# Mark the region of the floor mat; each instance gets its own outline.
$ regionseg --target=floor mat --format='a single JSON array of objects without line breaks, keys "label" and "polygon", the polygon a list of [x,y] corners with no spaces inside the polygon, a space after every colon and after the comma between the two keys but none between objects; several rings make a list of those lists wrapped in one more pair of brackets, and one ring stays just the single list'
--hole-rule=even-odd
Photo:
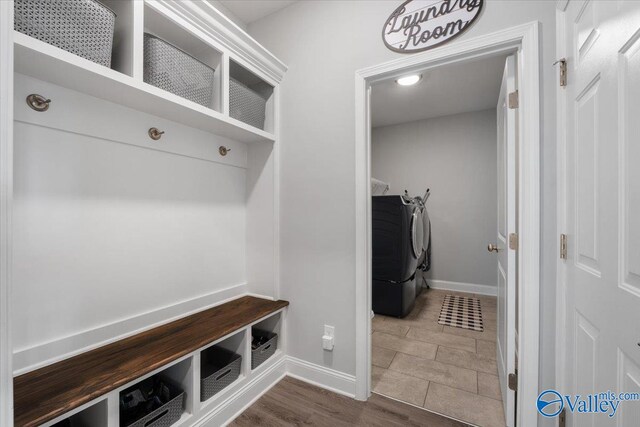
[{"label": "floor mat", "polygon": [[483,324],[480,299],[453,295],[446,295],[442,306],[438,321],[439,324],[466,329],[483,332]]}]

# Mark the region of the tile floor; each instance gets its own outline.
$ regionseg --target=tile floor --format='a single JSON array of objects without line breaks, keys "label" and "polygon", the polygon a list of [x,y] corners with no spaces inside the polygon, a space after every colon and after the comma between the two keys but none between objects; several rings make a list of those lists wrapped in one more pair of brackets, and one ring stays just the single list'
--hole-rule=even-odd
[{"label": "tile floor", "polygon": [[[496,361],[496,298],[448,291],[428,289],[421,293],[412,312],[403,319],[375,315],[372,325],[372,384],[374,392],[422,407],[473,424],[484,427],[505,426]],[[478,297],[481,301],[484,331],[480,332],[440,325],[437,321],[445,294],[454,294]]]}]

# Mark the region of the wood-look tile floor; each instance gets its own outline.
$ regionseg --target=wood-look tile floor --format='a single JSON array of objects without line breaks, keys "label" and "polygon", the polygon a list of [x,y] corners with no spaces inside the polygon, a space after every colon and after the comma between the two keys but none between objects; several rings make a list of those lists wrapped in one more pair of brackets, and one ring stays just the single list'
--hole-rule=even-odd
[{"label": "wood-look tile floor", "polygon": [[286,377],[277,384],[231,423],[230,426],[243,427],[266,426],[264,427],[297,426],[303,425],[332,427],[353,426],[375,426],[382,427],[399,426],[452,427],[470,427],[467,425],[415,407],[375,394],[365,403],[326,390],[289,377]]},{"label": "wood-look tile floor", "polygon": [[[481,427],[504,427],[505,423],[496,360],[496,298],[448,291],[427,289],[417,298],[415,307],[409,315],[402,319],[377,315],[373,318],[372,335],[372,387],[374,392],[422,407]],[[437,319],[446,293],[480,298],[483,317],[484,331],[480,332],[440,325]]]}]

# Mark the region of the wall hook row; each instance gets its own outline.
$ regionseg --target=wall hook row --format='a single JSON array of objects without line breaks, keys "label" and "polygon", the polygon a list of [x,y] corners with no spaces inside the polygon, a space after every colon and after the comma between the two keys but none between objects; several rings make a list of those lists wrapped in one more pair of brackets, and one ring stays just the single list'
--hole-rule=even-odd
[{"label": "wall hook row", "polygon": [[37,94],[31,94],[27,96],[26,101],[30,108],[38,112],[43,112],[48,111],[51,100],[41,95]]}]

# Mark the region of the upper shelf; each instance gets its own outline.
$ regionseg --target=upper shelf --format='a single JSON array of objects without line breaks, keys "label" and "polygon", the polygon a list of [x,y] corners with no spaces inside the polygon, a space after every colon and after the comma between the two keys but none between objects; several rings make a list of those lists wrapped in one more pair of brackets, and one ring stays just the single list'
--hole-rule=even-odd
[{"label": "upper shelf", "polygon": [[132,77],[100,65],[21,33],[14,31],[14,63],[16,72],[27,75],[141,111],[246,143],[263,142],[271,142],[276,139],[273,134],[253,127],[233,118],[140,81]]}]

